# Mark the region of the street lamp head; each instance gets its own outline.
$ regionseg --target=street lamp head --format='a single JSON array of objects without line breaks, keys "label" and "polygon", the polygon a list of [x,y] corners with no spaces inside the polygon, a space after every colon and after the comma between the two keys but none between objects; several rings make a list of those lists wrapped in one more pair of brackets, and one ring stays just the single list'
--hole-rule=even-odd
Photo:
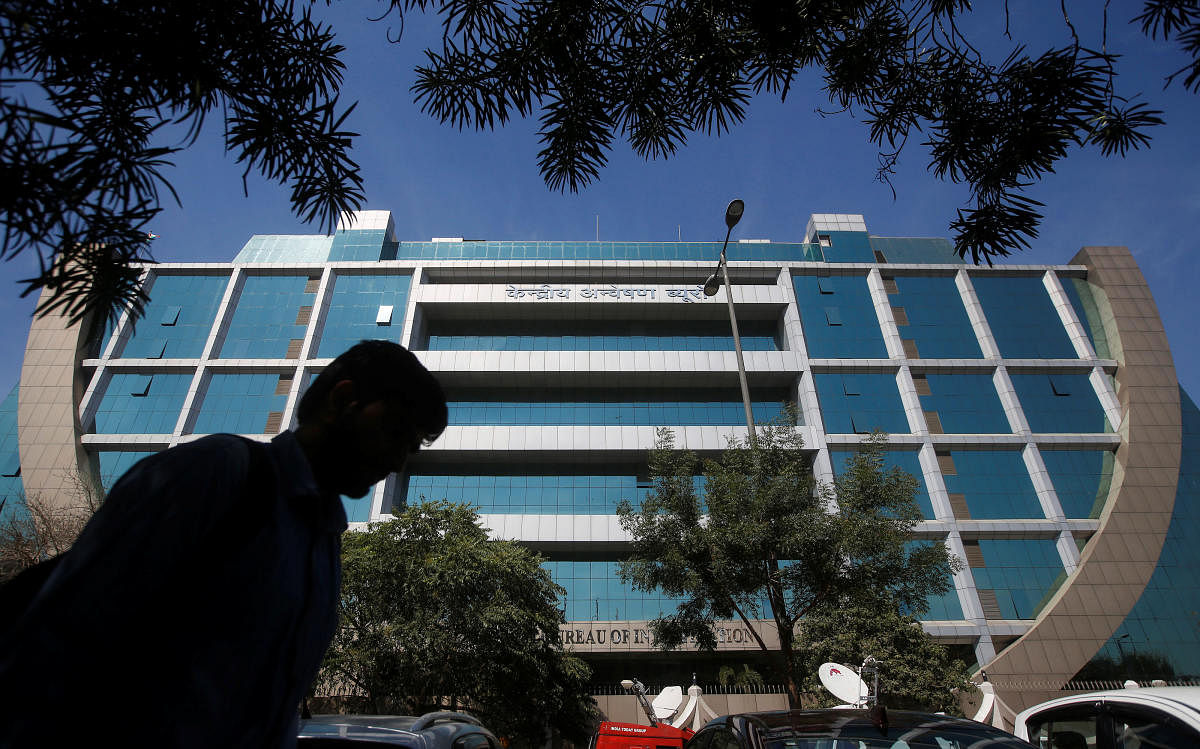
[{"label": "street lamp head", "polygon": [[725,215],[725,222],[728,228],[732,229],[740,220],[744,211],[744,202],[740,199],[734,199],[728,204]]},{"label": "street lamp head", "polygon": [[703,291],[706,296],[711,297],[716,295],[721,286],[721,281],[716,273],[714,273],[708,277],[704,284]]}]

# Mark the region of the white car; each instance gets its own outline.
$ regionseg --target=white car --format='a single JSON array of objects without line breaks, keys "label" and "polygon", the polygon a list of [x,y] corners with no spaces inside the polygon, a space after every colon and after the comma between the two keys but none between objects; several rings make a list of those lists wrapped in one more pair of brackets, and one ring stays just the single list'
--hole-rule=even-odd
[{"label": "white car", "polygon": [[1043,749],[1144,749],[1200,747],[1200,687],[1152,687],[1148,688],[1131,688],[1083,694],[1051,700],[1026,709],[1016,716],[1014,734]]}]

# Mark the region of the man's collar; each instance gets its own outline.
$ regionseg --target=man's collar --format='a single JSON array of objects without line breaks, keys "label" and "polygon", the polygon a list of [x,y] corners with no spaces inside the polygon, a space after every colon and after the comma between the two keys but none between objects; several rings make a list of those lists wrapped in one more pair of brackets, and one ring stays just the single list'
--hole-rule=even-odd
[{"label": "man's collar", "polygon": [[339,532],[345,530],[348,526],[345,510],[339,496],[323,493],[316,482],[311,466],[293,431],[284,431],[271,440],[279,474],[278,492],[289,502],[311,507],[315,503],[319,510],[319,517],[315,519],[322,527]]}]

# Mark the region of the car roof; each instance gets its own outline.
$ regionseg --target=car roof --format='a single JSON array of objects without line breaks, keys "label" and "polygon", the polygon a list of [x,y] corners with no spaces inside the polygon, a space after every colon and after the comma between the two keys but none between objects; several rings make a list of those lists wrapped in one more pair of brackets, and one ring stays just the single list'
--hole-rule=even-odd
[{"label": "car roof", "polygon": [[1020,713],[1018,719],[1047,709],[1066,705],[1086,703],[1096,701],[1133,703],[1152,705],[1172,706],[1196,715],[1200,720],[1200,687],[1194,686],[1145,687],[1108,690],[1086,693],[1053,699],[1030,707]]},{"label": "car roof", "polygon": [[406,736],[419,744],[426,743],[419,737],[434,734],[441,734],[452,739],[464,733],[479,733],[495,738],[477,719],[468,714],[449,712],[436,712],[418,716],[394,715],[318,715],[300,721],[299,736],[307,738],[334,737],[394,742]]},{"label": "car roof", "polygon": [[[753,724],[767,739],[810,735],[814,737],[829,737],[831,733],[841,738],[882,738],[880,731],[872,721],[868,710],[858,709],[831,708],[829,709],[778,711],[735,714],[711,721],[708,726],[742,722]],[[897,738],[903,735],[915,738],[924,733],[984,736],[1001,741],[1000,746],[1026,746],[1012,735],[990,726],[969,719],[941,714],[902,710],[887,710],[887,738]]]},{"label": "car roof", "polygon": [[1109,690],[1086,693],[1053,699],[1030,707],[1020,712],[1014,719],[1014,733],[1023,736],[1028,735],[1030,719],[1046,711],[1074,705],[1082,705],[1098,701],[1103,702],[1157,708],[1192,726],[1193,730],[1200,730],[1200,687],[1183,687],[1144,687]]}]

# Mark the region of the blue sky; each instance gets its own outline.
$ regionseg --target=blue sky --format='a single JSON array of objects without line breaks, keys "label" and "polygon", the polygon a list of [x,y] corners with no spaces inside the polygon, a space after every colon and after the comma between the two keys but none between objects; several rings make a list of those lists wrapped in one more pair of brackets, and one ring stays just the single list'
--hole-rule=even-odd
[{"label": "blue sky", "polygon": [[[874,181],[876,157],[862,126],[846,115],[822,117],[815,110],[828,105],[814,76],[799,80],[786,104],[767,98],[752,101],[746,122],[720,138],[696,136],[670,160],[646,163],[617,141],[599,181],[577,194],[550,192],[537,172],[537,121],[518,121],[497,132],[458,132],[420,113],[409,91],[422,45],[438,28],[426,18],[410,16],[400,44],[388,44],[384,33],[399,28],[395,16],[372,24],[367,18],[382,6],[353,1],[334,5],[329,14],[347,51],[343,100],[360,102],[348,125],[361,134],[353,152],[365,175],[368,208],[392,210],[400,239],[423,240],[438,236],[502,239],[587,240],[605,240],[721,240],[724,206],[733,197],[745,199],[746,213],[734,236],[800,242],[810,213],[862,213],[871,232],[883,236],[945,236],[966,191],[936,180],[925,171],[928,155],[915,138],[903,157],[892,190]],[[1033,247],[1005,262],[1065,264],[1083,244],[1128,245],[1148,280],[1166,327],[1179,379],[1194,397],[1200,396],[1200,337],[1195,296],[1200,276],[1200,182],[1195,173],[1200,161],[1200,98],[1175,85],[1164,91],[1161,79],[1186,61],[1171,45],[1149,41],[1125,21],[1137,14],[1141,2],[1115,1],[1110,8],[1109,49],[1123,54],[1118,92],[1139,93],[1166,116],[1167,126],[1155,129],[1151,148],[1117,159],[1103,159],[1095,149],[1076,151],[1030,193],[1045,204],[1045,219]],[[286,188],[251,178],[248,198],[242,195],[241,169],[221,151],[219,132],[209,130],[195,147],[177,156],[169,174],[184,207],[169,206],[152,229],[162,237],[152,247],[159,262],[229,261],[253,233],[315,233],[289,214]],[[21,258],[0,265],[0,310],[6,323],[0,330],[0,392],[6,393],[17,380],[33,301],[18,299],[16,280],[30,275],[31,259]],[[1066,29],[1055,3],[1009,0],[1014,37],[1030,40],[1031,51],[1065,39]],[[1086,15],[1101,3],[1075,1],[1067,6],[1082,37],[1099,39],[1099,17]],[[978,15],[971,24],[990,49],[1005,49],[1000,18]]]}]

